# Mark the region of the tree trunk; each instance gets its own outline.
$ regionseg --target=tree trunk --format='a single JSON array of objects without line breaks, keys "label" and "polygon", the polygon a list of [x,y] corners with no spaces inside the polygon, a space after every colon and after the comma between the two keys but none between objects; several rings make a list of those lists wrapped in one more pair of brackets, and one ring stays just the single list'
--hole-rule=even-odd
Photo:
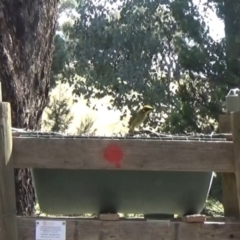
[{"label": "tree trunk", "polygon": [[[53,40],[55,31],[57,12],[57,6],[58,0],[2,0],[0,4],[0,81],[2,82],[3,96],[3,101],[11,102],[12,116],[12,123],[14,127],[25,127],[29,129],[39,129],[41,120],[42,113],[48,101],[49,85],[49,80],[53,49]],[[17,215],[32,215],[34,210],[35,196],[30,171],[27,169],[16,169],[15,172],[17,203]]]}]

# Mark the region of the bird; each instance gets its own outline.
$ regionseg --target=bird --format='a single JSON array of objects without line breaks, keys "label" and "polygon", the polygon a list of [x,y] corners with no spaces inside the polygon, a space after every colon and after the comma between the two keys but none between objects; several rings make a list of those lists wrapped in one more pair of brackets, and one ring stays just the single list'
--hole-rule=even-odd
[{"label": "bird", "polygon": [[144,105],[140,110],[132,115],[129,121],[129,133],[131,133],[135,130],[134,129],[139,127],[144,121],[148,115],[153,109],[154,108],[149,105]]}]

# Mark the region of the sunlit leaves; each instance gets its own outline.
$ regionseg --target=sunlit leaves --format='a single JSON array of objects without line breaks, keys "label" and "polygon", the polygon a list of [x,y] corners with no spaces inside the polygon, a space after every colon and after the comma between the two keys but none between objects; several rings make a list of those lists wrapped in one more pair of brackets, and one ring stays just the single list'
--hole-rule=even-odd
[{"label": "sunlit leaves", "polygon": [[[155,105],[156,109],[161,111],[160,102],[167,103],[166,94],[174,98],[168,85],[176,71],[176,57],[174,43],[175,32],[179,32],[168,8],[157,1],[127,1],[119,8],[112,11],[100,4],[96,5],[89,1],[79,9],[80,18],[75,23],[73,30],[72,35],[78,42],[75,49],[75,55],[77,62],[75,67],[78,74],[85,77],[85,85],[78,85],[78,94],[85,92],[85,97],[94,96],[100,97],[99,93],[92,92],[88,87],[93,85],[98,91],[103,91],[105,95],[110,95],[114,97],[113,103],[120,110],[124,104],[130,108],[138,106],[142,103],[146,103]],[[128,84],[121,84],[125,82]]]},{"label": "sunlit leaves", "polygon": [[[84,1],[84,4],[80,4],[77,10],[80,17],[75,22],[70,32],[70,39],[74,42],[72,50],[74,54],[74,67],[75,73],[82,77],[85,81],[75,81],[75,94],[82,95],[87,99],[94,97],[100,98],[104,96],[109,95],[113,97],[112,101],[113,107],[120,109],[127,105],[130,109],[135,109],[143,103],[154,105],[157,114],[150,120],[159,119],[163,115],[159,113],[165,112],[169,118],[176,115],[174,111],[177,111],[185,122],[182,126],[182,130],[201,131],[203,125],[198,122],[205,122],[204,117],[209,116],[215,120],[222,108],[221,104],[224,98],[225,74],[226,70],[225,51],[225,41],[216,42],[210,37],[208,26],[196,5],[191,0],[155,1],[145,1],[127,0],[121,2],[113,0],[111,4],[101,1]],[[180,91],[180,81],[186,81],[186,94]],[[160,104],[166,104],[168,108],[163,109]],[[211,113],[214,108],[217,112]]]}]

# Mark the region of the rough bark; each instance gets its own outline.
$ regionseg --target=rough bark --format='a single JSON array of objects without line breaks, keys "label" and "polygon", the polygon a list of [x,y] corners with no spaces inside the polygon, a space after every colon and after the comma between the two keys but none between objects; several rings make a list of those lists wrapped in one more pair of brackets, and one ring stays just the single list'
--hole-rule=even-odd
[{"label": "rough bark", "polygon": [[[3,95],[3,101],[11,102],[12,116],[12,123],[14,127],[24,127],[30,129],[38,129],[40,125],[42,113],[48,101],[49,85],[49,80],[53,49],[53,40],[56,26],[57,6],[58,0],[2,0],[0,3],[0,79],[2,83]],[[16,169],[15,172],[17,203],[17,215],[32,215],[35,201],[34,189],[33,189],[30,171],[27,169]]]}]

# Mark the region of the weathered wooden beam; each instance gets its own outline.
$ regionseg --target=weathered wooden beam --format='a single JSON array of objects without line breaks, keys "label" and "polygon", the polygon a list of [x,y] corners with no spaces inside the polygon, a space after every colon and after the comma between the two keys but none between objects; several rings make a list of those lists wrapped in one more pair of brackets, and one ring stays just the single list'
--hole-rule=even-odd
[{"label": "weathered wooden beam", "polygon": [[5,103],[0,102],[0,240],[18,240],[17,233],[16,208],[15,196],[14,175],[13,163],[11,158],[12,150],[12,144],[11,121],[11,111],[9,103]]},{"label": "weathered wooden beam", "polygon": [[1,81],[0,84],[0,103],[2,103],[2,90]]},{"label": "weathered wooden beam", "polygon": [[[234,153],[234,157],[236,181],[237,192],[238,202],[238,212],[240,208],[240,111],[236,112],[232,112],[231,115],[231,127],[233,135]],[[239,211],[238,214],[240,213]]]},{"label": "weathered wooden beam", "polygon": [[45,168],[68,169],[107,169],[130,170],[175,171],[194,171],[207,172],[211,171],[224,172],[234,172],[234,165],[233,142],[210,142],[172,141],[129,139],[116,140],[112,139],[55,139],[33,138],[13,138],[14,147],[13,150],[14,168]]},{"label": "weathered wooden beam", "polygon": [[224,114],[221,114],[219,117],[219,132],[222,133],[231,133],[231,123],[230,114],[226,114],[228,113]]},{"label": "weathered wooden beam", "polygon": [[[240,235],[240,222],[236,222],[232,223],[228,222],[224,224],[220,223],[204,224],[195,223],[193,224],[181,222],[172,222],[150,221],[127,220],[123,221],[110,221],[90,220],[68,219],[66,226],[66,240],[73,240],[77,239],[86,240],[112,239],[123,240],[130,240],[163,239],[169,240],[175,239],[182,240],[191,239],[202,240],[211,239],[224,240],[239,239]],[[18,223],[19,240],[30,240],[35,239],[35,218],[17,217]],[[57,220],[55,218],[50,220]]]},{"label": "weathered wooden beam", "polygon": [[[221,174],[222,186],[222,199],[224,210],[224,216],[229,217],[239,217],[239,211],[237,193],[236,180],[235,173],[223,173]],[[222,133],[230,133],[231,131],[231,123],[230,114],[225,113],[227,114],[223,115],[219,115],[219,132]]]}]

